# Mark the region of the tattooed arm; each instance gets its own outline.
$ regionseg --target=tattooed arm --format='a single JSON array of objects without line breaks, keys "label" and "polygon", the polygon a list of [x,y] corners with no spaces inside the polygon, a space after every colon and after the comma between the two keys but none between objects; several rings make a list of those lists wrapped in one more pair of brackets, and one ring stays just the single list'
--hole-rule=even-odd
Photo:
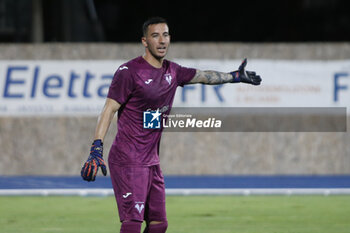
[{"label": "tattooed arm", "polygon": [[247,59],[245,58],[242,63],[239,67],[237,71],[235,71],[228,73],[221,72],[215,71],[206,71],[196,70],[196,74],[193,78],[188,84],[192,84],[199,83],[213,85],[227,83],[240,83],[238,82],[246,83],[254,85],[260,85],[261,81],[262,81],[260,76],[255,74],[257,73],[253,71],[246,71],[245,68],[247,64]]},{"label": "tattooed arm", "polygon": [[220,72],[216,71],[212,71],[206,70],[208,71],[202,71],[197,69],[196,72],[195,76],[193,78],[188,84],[202,83],[203,84],[214,85],[219,84],[228,83],[233,81],[233,75],[229,73]]}]

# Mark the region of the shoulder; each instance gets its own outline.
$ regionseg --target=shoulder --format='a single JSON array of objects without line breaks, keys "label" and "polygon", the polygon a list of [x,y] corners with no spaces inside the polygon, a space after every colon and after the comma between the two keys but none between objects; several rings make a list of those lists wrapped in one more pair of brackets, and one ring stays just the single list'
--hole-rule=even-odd
[{"label": "shoulder", "polygon": [[130,73],[134,70],[138,68],[140,64],[140,60],[138,56],[137,58],[135,58],[124,63],[120,65],[116,71],[117,72],[119,72],[124,71],[126,73]]},{"label": "shoulder", "polygon": [[115,78],[119,77],[123,78],[134,79],[135,74],[142,68],[142,60],[139,58],[141,57],[137,57],[124,63],[119,66],[116,71],[114,77],[115,75]]},{"label": "shoulder", "polygon": [[193,72],[194,74],[196,69],[188,67],[183,66],[175,62],[170,61],[166,61],[168,62],[168,66],[171,67],[172,70],[175,70],[176,73],[182,75],[189,73],[191,73],[191,76]]},{"label": "shoulder", "polygon": [[169,67],[177,69],[182,66],[180,66],[180,65],[175,62],[164,59],[163,63],[164,63],[166,67]]},{"label": "shoulder", "polygon": [[135,58],[120,65],[115,72],[114,75],[112,83],[112,85],[120,85],[120,83],[128,83],[128,85],[133,85],[135,77],[135,70],[137,70],[137,58]]},{"label": "shoulder", "polygon": [[164,60],[167,62],[167,66],[170,67],[178,72],[180,72],[180,73],[184,71],[186,71],[190,69],[191,69],[191,70],[195,68],[191,68],[189,67],[183,66],[175,62],[167,60]]}]

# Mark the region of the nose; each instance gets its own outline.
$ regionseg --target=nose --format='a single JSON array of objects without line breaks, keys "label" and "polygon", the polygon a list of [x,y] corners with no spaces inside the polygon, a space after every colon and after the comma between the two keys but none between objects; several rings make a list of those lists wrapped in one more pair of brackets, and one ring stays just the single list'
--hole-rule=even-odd
[{"label": "nose", "polygon": [[165,38],[162,36],[160,36],[159,40],[160,41],[158,42],[163,44],[165,42]]}]

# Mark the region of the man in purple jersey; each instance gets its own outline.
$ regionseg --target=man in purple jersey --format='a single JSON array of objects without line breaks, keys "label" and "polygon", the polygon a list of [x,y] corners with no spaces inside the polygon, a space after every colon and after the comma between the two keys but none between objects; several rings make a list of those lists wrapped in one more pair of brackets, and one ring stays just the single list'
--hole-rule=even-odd
[{"label": "man in purple jersey", "polygon": [[105,105],[99,117],[89,158],[84,165],[81,171],[83,179],[89,181],[94,181],[99,167],[101,167],[103,174],[107,174],[106,166],[102,156],[103,148],[103,141],[114,115],[118,110],[118,131],[110,151],[108,161],[113,186],[118,208],[121,225],[120,233],[140,233],[142,221],[146,220],[146,227],[143,233],[165,233],[168,226],[165,205],[165,192],[164,179],[159,163],[159,148],[162,129],[143,129],[143,112],[148,111],[154,111],[154,117],[158,117],[162,113],[168,115],[171,109],[177,87],[189,84],[199,83],[206,84],[218,84],[242,82],[257,85],[261,83],[261,78],[253,72],[244,70],[247,62],[246,58],[237,71],[226,73],[214,71],[204,71],[183,67],[173,62],[164,59],[170,43],[170,36],[166,19],[155,17],[146,21],[143,26],[143,32],[142,43],[145,48],[145,54],[123,64],[117,69],[109,90]]}]

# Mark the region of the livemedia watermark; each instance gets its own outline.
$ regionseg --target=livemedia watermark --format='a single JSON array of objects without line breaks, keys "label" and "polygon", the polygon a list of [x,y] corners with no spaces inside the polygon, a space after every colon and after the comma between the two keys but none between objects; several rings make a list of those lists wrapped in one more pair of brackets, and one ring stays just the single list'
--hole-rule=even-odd
[{"label": "livemedia watermark", "polygon": [[173,108],[170,113],[160,111],[158,108],[156,111],[145,111],[143,119],[143,129],[161,129],[167,132],[347,132],[347,116],[345,107],[313,107],[311,108]]},{"label": "livemedia watermark", "polygon": [[177,128],[181,129],[182,128],[221,128],[222,124],[221,120],[210,117],[206,119],[198,119],[194,117],[190,114],[183,114],[179,113],[175,114],[163,114],[158,111],[145,111],[143,119],[143,128],[148,129],[157,129],[164,128],[162,129],[172,128],[176,129]]}]

